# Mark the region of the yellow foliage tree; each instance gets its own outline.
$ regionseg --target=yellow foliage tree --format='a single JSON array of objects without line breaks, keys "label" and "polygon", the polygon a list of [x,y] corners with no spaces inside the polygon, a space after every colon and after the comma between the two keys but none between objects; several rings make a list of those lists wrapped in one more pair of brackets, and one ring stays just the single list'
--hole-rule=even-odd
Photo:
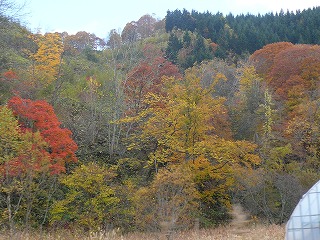
[{"label": "yellow foliage tree", "polygon": [[34,84],[38,84],[46,86],[46,85],[51,83],[56,80],[59,74],[62,61],[63,45],[61,37],[58,33],[46,33],[45,35],[37,34],[31,35],[31,39],[36,43],[37,47],[37,51],[29,54],[31,59],[32,59],[33,63],[31,71],[32,77]]},{"label": "yellow foliage tree", "polygon": [[61,183],[65,185],[69,190],[64,199],[56,202],[51,211],[51,223],[56,225],[60,223],[64,224],[68,224],[72,223],[87,230],[97,230],[102,227],[107,227],[108,224],[112,225],[112,220],[115,215],[115,208],[119,201],[118,197],[115,194],[115,189],[111,186],[115,175],[112,170],[94,163],[91,163],[86,165],[82,165],[78,167],[70,174],[61,179]]},{"label": "yellow foliage tree", "polygon": [[216,119],[227,113],[224,103],[225,99],[220,97],[213,97],[212,93],[217,82],[226,77],[221,74],[215,74],[213,83],[208,87],[204,89],[201,85],[201,79],[195,74],[193,68],[186,71],[184,79],[180,80],[176,80],[172,78],[165,79],[166,96],[161,96],[154,94],[148,94],[145,102],[148,106],[147,110],[140,114],[140,118],[144,120],[142,127],[142,134],[135,138],[138,139],[150,149],[149,158],[150,162],[159,174],[162,167],[170,167],[174,165],[188,164],[193,172],[193,179],[200,197],[202,212],[206,218],[213,220],[225,220],[227,211],[231,204],[229,193],[234,183],[234,172],[241,168],[251,168],[260,163],[260,158],[254,154],[256,145],[245,141],[233,141],[229,139],[224,139],[220,128],[216,126]]},{"label": "yellow foliage tree", "polygon": [[[142,114],[145,116],[149,116],[143,127],[143,139],[149,140],[151,136],[156,140],[157,150],[150,156],[154,161],[167,162],[185,162],[191,160],[201,152],[202,148],[201,143],[208,142],[210,137],[219,135],[214,125],[214,121],[215,115],[222,114],[226,114],[226,110],[223,104],[224,98],[212,98],[211,94],[215,81],[209,89],[203,89],[200,84],[200,78],[197,78],[190,70],[186,75],[184,80],[176,80],[172,78],[166,78],[167,96],[161,96],[150,93],[145,101],[149,106],[148,110]],[[224,76],[218,75],[217,79]]]},{"label": "yellow foliage tree", "polygon": [[166,232],[169,232],[178,226],[181,228],[187,228],[192,226],[194,222],[194,217],[198,215],[199,203],[199,195],[197,191],[195,182],[193,180],[193,174],[192,170],[188,164],[182,164],[178,165],[172,165],[169,167],[160,169],[150,186],[141,188],[135,194],[133,201],[135,204],[135,223],[142,229],[146,229],[154,231],[156,228]]}]

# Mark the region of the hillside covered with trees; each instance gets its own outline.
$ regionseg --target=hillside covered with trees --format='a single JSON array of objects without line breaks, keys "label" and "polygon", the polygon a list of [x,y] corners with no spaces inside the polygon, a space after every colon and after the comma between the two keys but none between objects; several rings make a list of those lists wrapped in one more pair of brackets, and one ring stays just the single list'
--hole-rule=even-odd
[{"label": "hillside covered with trees", "polygon": [[10,18],[0,3],[0,227],[12,231],[16,229],[80,229],[87,231],[118,228],[125,232],[136,231],[159,231],[165,227],[173,230],[190,229],[197,222],[203,227],[212,227],[229,222],[232,204],[240,204],[258,221],[280,224],[285,223],[303,193],[319,179],[320,173],[320,44],[320,7],[292,13],[272,13],[261,16],[245,15],[238,16],[181,11],[168,11],[166,18],[160,21],[147,14],[127,24],[121,33],[111,30],[107,40],[83,31],[72,35],[67,33],[32,33],[17,21]]}]

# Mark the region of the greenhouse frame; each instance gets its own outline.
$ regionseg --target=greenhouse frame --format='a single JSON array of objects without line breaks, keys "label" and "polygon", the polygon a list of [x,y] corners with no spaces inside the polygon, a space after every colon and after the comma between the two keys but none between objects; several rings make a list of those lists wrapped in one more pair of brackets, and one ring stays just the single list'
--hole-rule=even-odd
[{"label": "greenhouse frame", "polygon": [[286,235],[285,240],[320,240],[320,180],[316,184],[311,187],[307,193],[303,195],[303,196],[297,205],[292,214],[286,225]]}]

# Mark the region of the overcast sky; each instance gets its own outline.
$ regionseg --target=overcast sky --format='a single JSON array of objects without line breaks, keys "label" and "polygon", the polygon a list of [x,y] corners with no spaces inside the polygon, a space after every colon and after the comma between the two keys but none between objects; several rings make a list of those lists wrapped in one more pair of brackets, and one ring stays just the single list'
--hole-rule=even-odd
[{"label": "overcast sky", "polygon": [[26,6],[23,11],[27,13],[23,19],[29,29],[33,31],[40,29],[42,33],[56,31],[61,32],[65,31],[71,34],[81,31],[86,31],[91,33],[95,33],[98,37],[105,38],[112,28],[121,31],[127,22],[136,21],[144,14],[154,14],[154,17],[161,19],[165,17],[167,10],[183,9],[184,8],[190,11],[193,9],[201,12],[208,11],[212,13],[222,12],[224,14],[232,13],[236,15],[243,13],[262,14],[273,12],[278,12],[282,9],[285,11],[289,10],[294,11],[298,9],[302,10],[320,5],[320,0],[157,0],[155,1],[149,0],[55,0],[12,0],[17,3],[26,2]]}]

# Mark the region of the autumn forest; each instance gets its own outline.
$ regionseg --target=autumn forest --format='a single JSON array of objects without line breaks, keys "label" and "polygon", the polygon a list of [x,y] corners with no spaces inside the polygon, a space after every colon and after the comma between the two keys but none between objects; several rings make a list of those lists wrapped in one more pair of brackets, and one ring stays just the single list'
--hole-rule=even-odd
[{"label": "autumn forest", "polygon": [[107,39],[102,39],[91,33],[82,31],[75,34],[61,33],[33,33],[17,19],[6,14],[6,1],[0,1],[0,222],[0,228],[10,231],[17,229],[80,229],[85,232],[103,229],[119,229],[124,232],[160,231],[164,226],[173,230],[191,229],[197,221],[202,228],[216,227],[231,220],[230,210],[233,204],[240,204],[257,222],[281,224],[286,222],[300,198],[320,177],[320,44],[320,7],[301,11],[237,16],[182,10],[168,11],[165,19],[157,19],[147,14],[137,20],[127,23],[121,32],[110,30]]}]

